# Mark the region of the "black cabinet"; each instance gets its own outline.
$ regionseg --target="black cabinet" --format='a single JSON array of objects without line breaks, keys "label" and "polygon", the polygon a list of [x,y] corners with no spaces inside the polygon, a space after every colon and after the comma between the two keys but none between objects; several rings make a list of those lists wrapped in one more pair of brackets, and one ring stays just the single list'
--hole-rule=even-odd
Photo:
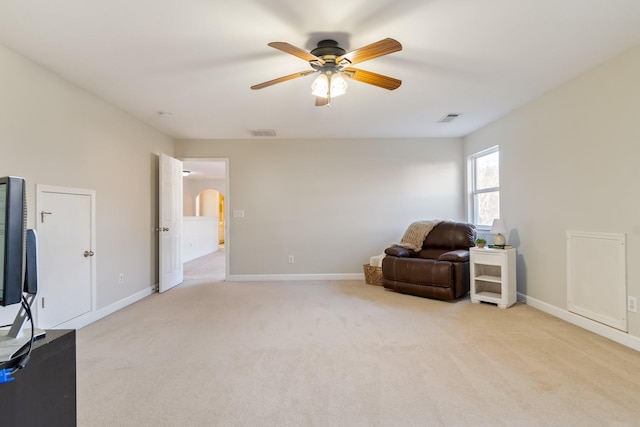
[{"label": "black cabinet", "polygon": [[16,381],[0,384],[0,426],[54,426],[58,427],[69,426],[75,426],[77,421],[76,410],[76,341],[75,330],[47,330],[44,338],[37,340],[34,344],[30,360],[24,369],[17,371],[13,376]]}]

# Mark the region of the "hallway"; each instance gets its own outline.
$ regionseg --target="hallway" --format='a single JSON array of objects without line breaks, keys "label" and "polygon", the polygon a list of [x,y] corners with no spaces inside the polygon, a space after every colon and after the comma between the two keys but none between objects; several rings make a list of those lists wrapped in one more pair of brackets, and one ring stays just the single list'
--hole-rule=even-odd
[{"label": "hallway", "polygon": [[225,278],[225,250],[222,246],[218,251],[201,257],[188,262],[184,264],[184,282],[179,286],[187,286],[205,283],[212,283],[223,282]]}]

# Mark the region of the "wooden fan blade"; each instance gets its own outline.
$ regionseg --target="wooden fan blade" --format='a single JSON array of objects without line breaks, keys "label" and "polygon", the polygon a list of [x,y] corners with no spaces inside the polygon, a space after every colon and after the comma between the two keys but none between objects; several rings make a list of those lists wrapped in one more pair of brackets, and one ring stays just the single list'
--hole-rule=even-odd
[{"label": "wooden fan blade", "polygon": [[269,46],[295,56],[309,62],[316,61],[320,62],[322,65],[326,62],[318,57],[312,54],[307,51],[297,47],[285,42],[272,42],[267,44]]},{"label": "wooden fan blade", "polygon": [[358,81],[390,90],[397,89],[401,84],[401,80],[364,70],[349,67],[343,70],[344,75]]},{"label": "wooden fan blade", "polygon": [[260,89],[276,84],[290,80],[300,77],[303,77],[316,72],[315,70],[308,70],[292,74],[275,79],[255,85],[251,86],[251,89],[256,90]]},{"label": "wooden fan blade", "polygon": [[391,38],[387,38],[360,48],[336,58],[336,63],[340,64],[342,60],[346,59],[352,64],[356,64],[368,60],[395,52],[402,50],[402,45],[397,41]]},{"label": "wooden fan blade", "polygon": [[316,95],[315,106],[324,106],[329,104],[329,98],[328,98],[317,96]]}]

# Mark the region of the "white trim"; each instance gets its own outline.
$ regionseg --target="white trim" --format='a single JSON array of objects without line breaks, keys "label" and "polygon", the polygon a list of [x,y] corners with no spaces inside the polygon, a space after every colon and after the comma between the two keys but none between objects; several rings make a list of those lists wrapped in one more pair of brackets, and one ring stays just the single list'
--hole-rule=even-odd
[{"label": "white trim", "polygon": [[95,190],[70,187],[55,186],[43,184],[36,184],[36,190],[38,191],[54,193],[70,194],[85,195],[95,195]]},{"label": "white trim", "polygon": [[[480,158],[497,152],[499,155],[499,145],[496,145],[476,153],[469,155],[467,159],[467,212],[468,222],[474,224],[478,230],[484,231],[487,226],[487,232],[490,228],[490,226],[480,225],[476,223],[477,217],[477,211],[476,194],[493,192],[497,191],[500,195],[500,185],[497,187],[493,187],[481,190],[476,190],[476,161]],[[500,168],[499,163],[497,168]]]},{"label": "white trim", "polygon": [[292,274],[242,275],[227,275],[226,281],[233,282],[244,282],[267,281],[316,281],[320,280],[325,281],[329,280],[364,281],[364,273],[352,273],[348,274]]},{"label": "white trim", "polygon": [[[518,293],[518,301],[565,321],[640,352],[640,338],[628,334],[551,305],[531,297]],[[97,311],[79,317],[56,327],[56,329],[79,329],[118,311],[155,293],[155,287],[150,287]],[[235,282],[244,281],[286,281],[335,280],[364,280],[364,274],[355,273],[353,274],[318,274],[296,275],[230,275],[227,281]]]},{"label": "white trim", "polygon": [[600,323],[572,313],[566,310],[554,306],[536,299],[519,293],[519,300],[530,306],[560,319],[568,322],[608,339],[640,352],[640,338],[631,335]]},{"label": "white trim", "polygon": [[108,316],[117,311],[122,309],[151,295],[156,292],[157,285],[138,292],[101,309],[87,313],[64,323],[56,326],[55,329],[80,329],[90,324]]}]

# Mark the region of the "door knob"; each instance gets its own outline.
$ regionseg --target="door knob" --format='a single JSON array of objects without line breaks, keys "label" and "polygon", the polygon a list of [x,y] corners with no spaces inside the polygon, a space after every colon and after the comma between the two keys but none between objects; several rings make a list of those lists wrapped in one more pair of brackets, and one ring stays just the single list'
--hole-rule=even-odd
[{"label": "door knob", "polygon": [[90,257],[94,256],[94,252],[89,250],[90,251],[84,251],[84,257]]},{"label": "door knob", "polygon": [[164,228],[163,226],[162,231],[169,231],[169,228],[165,227]]}]

